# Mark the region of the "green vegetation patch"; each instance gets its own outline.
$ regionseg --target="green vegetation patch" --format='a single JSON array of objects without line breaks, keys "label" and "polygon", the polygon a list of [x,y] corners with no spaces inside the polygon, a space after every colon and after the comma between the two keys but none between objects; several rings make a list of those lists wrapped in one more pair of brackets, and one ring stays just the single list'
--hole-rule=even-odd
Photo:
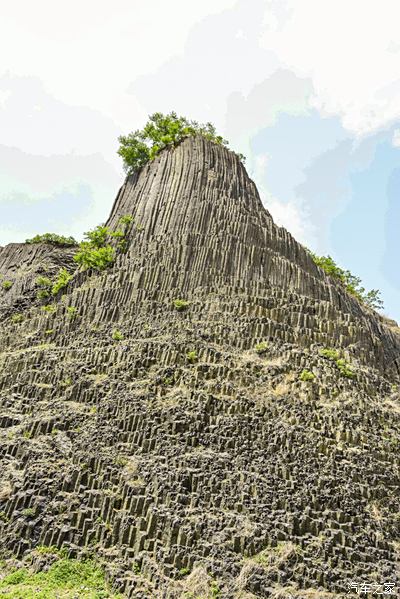
[{"label": "green vegetation patch", "polygon": [[[228,142],[216,133],[216,129],[211,123],[201,124],[195,121],[190,121],[186,118],[178,115],[174,112],[165,115],[159,112],[149,115],[149,119],[145,126],[142,130],[137,130],[125,136],[119,136],[120,145],[117,153],[122,157],[124,169],[129,174],[142,167],[157,156],[162,149],[175,146],[187,137],[198,135],[220,145],[228,146]],[[239,154],[240,159],[244,161],[244,156]]]},{"label": "green vegetation patch", "polygon": [[174,308],[178,311],[183,311],[187,310],[188,306],[189,306],[189,302],[185,300],[181,299],[175,299],[174,301],[173,299],[173,304]]},{"label": "green vegetation patch", "polygon": [[57,295],[60,290],[65,288],[73,277],[72,276],[67,270],[66,268],[61,268],[58,273],[56,281],[52,284],[51,292],[53,296]]},{"label": "green vegetation patch", "polygon": [[312,372],[306,369],[304,369],[301,373],[299,378],[300,378],[301,381],[306,382],[313,381],[315,378],[315,374]]},{"label": "green vegetation patch", "polygon": [[4,280],[1,284],[1,287],[6,291],[8,291],[13,286],[13,282],[8,280]]},{"label": "green vegetation patch", "polygon": [[46,233],[44,234],[39,234],[30,239],[26,239],[24,243],[33,244],[44,243],[61,246],[73,246],[78,245],[77,241],[71,236],[67,237],[59,235],[52,233]]},{"label": "green vegetation patch", "polygon": [[24,319],[24,317],[22,313],[14,313],[11,317],[11,321],[14,323],[21,323]]},{"label": "green vegetation patch", "polygon": [[338,351],[334,349],[330,348],[325,348],[320,350],[320,355],[324,357],[333,361],[335,361],[339,359],[340,355]]},{"label": "green vegetation patch", "polygon": [[[79,244],[79,249],[72,259],[80,266],[82,270],[92,269],[98,271],[103,271],[112,265],[116,258],[116,251],[124,252],[128,249],[128,243],[127,236],[134,220],[131,215],[122,215],[117,224],[123,228],[113,232],[107,227],[103,225],[99,225],[92,230],[84,234],[85,240]],[[116,244],[111,242],[117,240]]]},{"label": "green vegetation patch", "polygon": [[320,350],[320,355],[335,363],[341,374],[343,376],[347,378],[355,378],[355,373],[351,367],[351,366],[345,359],[341,357],[340,353],[336,350],[331,348],[325,348]]},{"label": "green vegetation patch", "polygon": [[51,290],[53,285],[53,283],[50,278],[42,276],[39,276],[36,280],[36,284],[39,288],[39,289],[36,296],[40,300],[49,298],[51,294]]},{"label": "green vegetation patch", "polygon": [[112,339],[116,341],[120,341],[124,339],[124,336],[122,332],[117,329],[112,332]]},{"label": "green vegetation patch", "polygon": [[257,354],[262,355],[266,353],[268,349],[268,343],[264,341],[257,344],[254,349]]},{"label": "green vegetation patch", "polygon": [[67,314],[70,319],[73,319],[77,317],[78,315],[78,311],[76,307],[74,306],[67,306],[66,311]]},{"label": "green vegetation patch", "polygon": [[57,306],[53,304],[42,305],[42,310],[50,314],[55,313],[57,310]]},{"label": "green vegetation patch", "polygon": [[39,288],[36,298],[40,299],[46,299],[51,296],[56,296],[61,290],[65,288],[73,277],[73,275],[65,268],[61,268],[58,272],[55,280],[53,282],[49,277],[39,276],[36,280],[36,284]]},{"label": "green vegetation patch", "polygon": [[351,367],[346,361],[345,359],[340,359],[336,361],[336,364],[341,374],[347,378],[354,378],[355,374]]},{"label": "green vegetation patch", "polygon": [[188,352],[187,352],[186,356],[189,363],[193,363],[192,364],[196,362],[198,358],[198,355],[196,350],[192,350]]},{"label": "green vegetation patch", "polygon": [[345,288],[347,292],[354,296],[363,304],[375,310],[381,310],[383,307],[383,303],[380,291],[376,289],[367,292],[363,286],[360,278],[352,274],[349,270],[345,270],[338,266],[331,256],[319,256],[308,250],[307,250],[316,265],[320,267],[330,276],[341,282]]},{"label": "green vegetation patch", "polygon": [[0,596],[5,599],[53,599],[57,597],[68,599],[73,599],[77,597],[85,599],[122,599],[122,595],[114,594],[106,582],[103,571],[92,561],[79,561],[75,559],[61,558],[51,565],[46,572],[33,573],[28,568],[20,568],[9,574],[0,582]]},{"label": "green vegetation patch", "polygon": [[82,242],[79,247],[79,251],[74,255],[74,261],[78,263],[83,270],[91,269],[99,271],[104,270],[113,264],[115,260],[115,249],[110,245],[99,247],[94,246],[89,242]]}]

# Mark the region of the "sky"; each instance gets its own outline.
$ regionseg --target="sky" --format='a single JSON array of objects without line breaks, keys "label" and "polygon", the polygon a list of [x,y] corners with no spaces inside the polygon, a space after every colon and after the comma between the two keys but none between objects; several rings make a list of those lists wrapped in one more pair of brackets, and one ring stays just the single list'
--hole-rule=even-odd
[{"label": "sky", "polygon": [[340,265],[361,277],[366,288],[381,289],[385,314],[400,321],[400,37],[398,0],[334,0],[203,0],[199,3],[176,0],[91,0],[56,3],[52,0],[1,2],[0,37],[0,246],[48,231],[81,237],[83,232],[105,220],[125,175],[117,152],[118,136],[142,127],[150,113],[173,111],[201,122],[212,121],[234,149],[247,157],[246,168],[256,183],[265,206],[279,225],[284,226],[302,243],[319,254],[330,254]]}]

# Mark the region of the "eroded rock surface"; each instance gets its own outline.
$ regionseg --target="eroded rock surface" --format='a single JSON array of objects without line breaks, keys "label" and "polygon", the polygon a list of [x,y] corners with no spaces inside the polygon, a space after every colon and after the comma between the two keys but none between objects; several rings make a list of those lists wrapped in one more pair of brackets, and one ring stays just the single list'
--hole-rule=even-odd
[{"label": "eroded rock surface", "polygon": [[[133,215],[128,248],[105,273],[78,273],[54,303],[56,311],[44,311],[36,297],[35,279],[44,272],[54,274],[62,265],[73,270],[73,249],[13,244],[0,249],[0,280],[13,280],[12,288],[0,291],[0,453],[0,542],[4,555],[24,556],[39,545],[66,546],[73,556],[93,552],[106,563],[111,580],[129,597],[333,597],[346,596],[350,583],[400,583],[396,566],[399,555],[399,415],[400,334],[396,325],[364,307],[324,273],[286,230],[275,225],[235,153],[200,138],[189,138],[174,150],[164,150],[151,164],[126,180],[118,195],[107,224],[116,231],[120,216]],[[355,375],[345,377],[337,361],[342,359]],[[173,303],[176,298],[189,302],[186,310],[177,311]],[[325,348],[336,348],[338,359],[320,354]],[[301,381],[303,370],[315,376]],[[254,348],[265,341],[260,354]]]}]

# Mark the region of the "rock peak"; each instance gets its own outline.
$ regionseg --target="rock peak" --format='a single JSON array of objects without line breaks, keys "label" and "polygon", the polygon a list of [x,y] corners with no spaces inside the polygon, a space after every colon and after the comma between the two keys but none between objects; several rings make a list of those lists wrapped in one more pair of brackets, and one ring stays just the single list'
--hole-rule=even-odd
[{"label": "rock peak", "polygon": [[13,244],[0,249],[0,276],[13,283],[0,290],[0,533],[2,554],[40,565],[35,549],[41,545],[66,549],[71,556],[87,557],[88,549],[107,570],[115,587],[130,599],[178,599],[191,596],[219,596],[223,599],[315,596],[321,598],[346,596],[351,584],[397,581],[399,482],[398,470],[400,336],[397,327],[366,308],[315,265],[307,252],[285,229],[276,226],[235,153],[196,136],[160,153],[152,162],[124,182],[106,224],[115,232],[121,215],[135,217],[123,248],[110,268],[100,272],[79,271],[61,293],[41,299],[43,278],[54,277],[61,267],[74,270],[73,249],[39,244]]},{"label": "rock peak", "polygon": [[118,228],[118,219],[125,214],[132,215],[141,231],[134,234],[128,257],[131,270],[140,274],[140,286],[143,293],[158,299],[202,294],[217,293],[222,289],[236,297],[243,292],[261,306],[270,306],[268,315],[278,313],[285,330],[283,337],[303,344],[322,343],[327,346],[341,344],[385,369],[388,365],[396,371],[400,368],[398,360],[399,342],[379,316],[363,306],[341,286],[315,265],[308,252],[282,227],[277,226],[262,202],[256,187],[236,154],[228,149],[198,136],[186,138],[177,148],[164,150],[155,160],[127,179],[117,195],[107,225],[112,229]]}]

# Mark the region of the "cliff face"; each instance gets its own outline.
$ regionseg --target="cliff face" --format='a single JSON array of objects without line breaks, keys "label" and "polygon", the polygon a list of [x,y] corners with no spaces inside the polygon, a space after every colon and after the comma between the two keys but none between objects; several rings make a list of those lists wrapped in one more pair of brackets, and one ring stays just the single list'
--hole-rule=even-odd
[{"label": "cliff face", "polygon": [[[114,203],[107,225],[117,231],[120,216],[134,216],[128,248],[104,274],[78,273],[52,311],[43,311],[36,299],[35,279],[43,272],[54,273],[61,266],[72,268],[72,250],[14,244],[0,249],[0,278],[15,281],[12,289],[0,292],[0,406],[2,471],[0,485],[2,549],[22,556],[39,545],[63,545],[79,556],[88,547],[107,563],[112,580],[130,597],[167,597],[208,596],[217,585],[223,597],[309,596],[304,591],[314,589],[317,597],[346,595],[349,582],[388,582],[396,579],[396,534],[399,510],[398,477],[399,406],[396,388],[400,371],[400,337],[395,328],[356,301],[314,264],[305,250],[285,229],[276,226],[235,154],[200,138],[189,138],[174,150],[164,150],[151,164],[126,180]],[[190,302],[181,313],[173,307],[175,298]],[[22,322],[11,318],[18,311]]]},{"label": "cliff face", "polygon": [[261,315],[259,331],[251,330],[251,336],[237,340],[241,343],[252,342],[254,337],[272,336],[307,346],[314,342],[345,347],[358,358],[394,374],[400,373],[399,340],[376,315],[365,309],[320,269],[314,263],[302,246],[283,228],[277,227],[261,202],[256,188],[236,155],[228,150],[199,138],[189,138],[174,151],[166,151],[139,174],[129,178],[120,190],[107,223],[112,228],[117,228],[119,216],[130,213],[144,230],[132,243],[128,260],[122,259],[120,265],[138,274],[137,286],[145,297],[164,300],[183,295],[203,294],[206,301],[213,292],[234,300],[245,297],[246,308],[252,316]]},{"label": "cliff face", "polygon": [[1,291],[0,304],[0,317],[2,321],[19,311],[29,308],[35,301],[37,293],[37,285],[36,281],[39,276],[54,277],[60,268],[72,269],[74,264],[72,257],[77,248],[51,246],[46,244],[33,244],[13,243],[0,248],[0,285],[5,281],[12,282],[12,288]]}]

